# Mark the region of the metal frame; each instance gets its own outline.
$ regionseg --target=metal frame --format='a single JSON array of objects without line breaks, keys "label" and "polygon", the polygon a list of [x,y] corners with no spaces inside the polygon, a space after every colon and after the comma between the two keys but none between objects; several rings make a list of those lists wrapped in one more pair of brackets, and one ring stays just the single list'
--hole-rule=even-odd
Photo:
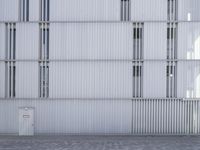
[{"label": "metal frame", "polygon": [[0,100],[174,100],[189,101],[200,101],[200,98],[168,98],[164,97],[166,98],[159,97],[151,98],[153,97],[149,98],[142,98],[138,97],[138,98],[136,97],[128,98],[129,97],[125,98],[126,97],[119,98],[115,97],[117,98],[112,97],[114,98],[102,98],[98,97],[100,98],[95,97],[93,98],[90,97],[86,98],[88,97],[83,98],[79,97],[75,98],[76,97],[69,98],[71,97],[61,98],[56,97],[54,98],[50,97],[46,98],[42,98],[36,97],[38,98],[29,98],[31,97],[27,98],[29,97],[25,98],[26,97],[22,98],[24,97],[19,98],[21,97],[17,98],[18,97],[12,98],[6,98],[0,97]]},{"label": "metal frame", "polygon": [[118,20],[108,21],[100,20],[102,21],[60,21],[57,20],[53,21],[0,21],[0,23],[95,23],[93,24],[98,23],[135,23],[139,22],[146,23],[200,23],[200,20],[193,20],[189,21],[185,20],[173,20],[175,21],[171,20],[138,20],[122,21]]}]

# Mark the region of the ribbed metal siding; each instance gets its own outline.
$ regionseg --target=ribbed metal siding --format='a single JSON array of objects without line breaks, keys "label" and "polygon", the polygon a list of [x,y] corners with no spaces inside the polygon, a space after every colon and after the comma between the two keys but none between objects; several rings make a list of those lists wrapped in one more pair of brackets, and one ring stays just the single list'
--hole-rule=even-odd
[{"label": "ribbed metal siding", "polygon": [[12,133],[18,134],[18,107],[30,106],[35,108],[35,134],[131,134],[131,124],[132,112],[131,108],[132,106],[131,100],[96,100],[27,100],[18,100],[16,101],[0,101],[0,133]]},{"label": "ribbed metal siding", "polygon": [[18,4],[19,6],[18,0],[0,0],[0,21],[17,21],[18,19],[19,9]]},{"label": "ribbed metal siding", "polygon": [[134,21],[141,21],[146,20],[144,21],[161,20],[167,20],[167,0],[131,0],[131,20]]},{"label": "ribbed metal siding", "polygon": [[200,132],[200,102],[197,100],[195,101],[187,100],[165,99],[147,99],[143,100],[134,100],[133,103],[133,134],[178,134],[199,134]]},{"label": "ribbed metal siding", "polygon": [[195,98],[200,98],[200,62],[196,61],[193,61],[189,62],[178,62],[178,74],[177,72],[178,78],[177,78],[178,80],[178,97]]},{"label": "ribbed metal siding", "polygon": [[[5,47],[6,43],[5,38],[6,33],[5,31],[6,27],[5,24],[0,24],[0,59],[5,59]],[[1,98],[5,97],[5,63],[1,61],[0,62],[0,96]]]},{"label": "ribbed metal siding", "polygon": [[40,15],[41,11],[40,13],[41,9],[40,11],[40,6],[41,0],[29,0],[29,21],[39,21]]},{"label": "ribbed metal siding", "polygon": [[200,59],[200,23],[192,23],[187,22],[183,23],[179,23],[178,26],[178,58],[181,59],[191,60],[192,59]]},{"label": "ribbed metal siding", "polygon": [[95,98],[93,97],[100,98],[126,98],[130,98],[132,94],[132,83],[130,82],[132,79],[132,68],[130,62],[59,62],[50,63],[50,86],[49,84],[50,90],[50,97],[57,98]]},{"label": "ribbed metal siding", "polygon": [[46,100],[34,100],[0,101],[0,133],[7,133],[18,134],[18,107],[22,107],[27,106],[35,108],[35,133],[38,134],[131,134],[135,135],[152,134],[174,134],[179,135],[200,134],[200,102],[197,100],[154,99],[136,100],[99,100],[95,101],[91,100]]},{"label": "ribbed metal siding", "polygon": [[39,94],[39,66],[37,62],[25,62],[27,63],[21,62],[16,62],[16,94],[16,98],[38,98]]},{"label": "ribbed metal siding", "polygon": [[51,23],[50,26],[50,59],[66,59],[70,60],[73,59],[77,60],[92,59],[131,59],[132,49],[133,51],[132,28],[132,24],[130,23],[73,23]]},{"label": "ribbed metal siding", "polygon": [[200,20],[200,11],[199,7],[200,5],[200,1],[198,0],[178,0],[178,15],[179,13],[178,18],[179,20],[192,21]]},{"label": "ribbed metal siding", "polygon": [[51,0],[50,3],[50,20],[55,21],[55,20],[59,21],[61,20],[74,21],[113,21],[120,20],[120,0]]},{"label": "ribbed metal siding", "polygon": [[151,98],[162,97],[166,97],[166,63],[162,61],[163,62],[157,62],[147,61],[149,62],[144,62],[144,73],[143,82],[144,94],[144,98]]},{"label": "ribbed metal siding", "polygon": [[144,47],[144,59],[151,59],[155,61],[158,59],[166,59],[166,55],[167,51],[166,52],[167,46],[167,24],[165,23],[144,23],[144,43],[143,41]]},{"label": "ribbed metal siding", "polygon": [[29,23],[17,23],[16,26],[16,59],[23,60],[35,60],[39,59],[39,24]]},{"label": "ribbed metal siding", "polygon": [[0,63],[0,98],[4,98],[5,96],[5,63],[1,62]]}]

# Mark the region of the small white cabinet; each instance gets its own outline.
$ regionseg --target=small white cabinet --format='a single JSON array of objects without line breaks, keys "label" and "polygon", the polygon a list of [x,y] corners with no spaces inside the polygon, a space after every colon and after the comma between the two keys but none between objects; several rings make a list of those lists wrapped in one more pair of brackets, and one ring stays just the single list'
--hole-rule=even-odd
[{"label": "small white cabinet", "polygon": [[19,135],[22,136],[30,136],[34,135],[34,108],[28,107],[20,107],[19,110]]}]

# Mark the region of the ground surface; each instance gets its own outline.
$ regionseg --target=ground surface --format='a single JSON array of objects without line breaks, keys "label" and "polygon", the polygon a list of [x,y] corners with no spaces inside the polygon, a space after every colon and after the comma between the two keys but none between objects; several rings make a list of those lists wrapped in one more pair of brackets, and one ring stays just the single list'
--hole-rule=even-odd
[{"label": "ground surface", "polygon": [[8,136],[0,136],[0,150],[200,150],[200,137],[187,136],[177,137],[179,136],[173,137],[168,136],[166,137],[149,137],[151,136],[145,137],[123,136],[40,136],[28,137]]}]

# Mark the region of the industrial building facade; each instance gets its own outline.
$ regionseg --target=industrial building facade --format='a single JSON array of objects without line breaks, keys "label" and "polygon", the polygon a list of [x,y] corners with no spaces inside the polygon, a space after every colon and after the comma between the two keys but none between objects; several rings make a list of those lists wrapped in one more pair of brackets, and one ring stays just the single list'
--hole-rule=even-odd
[{"label": "industrial building facade", "polygon": [[0,134],[17,134],[22,135],[45,134],[121,134],[144,135],[187,135],[200,133],[200,8],[200,0],[194,0],[0,0]]}]

